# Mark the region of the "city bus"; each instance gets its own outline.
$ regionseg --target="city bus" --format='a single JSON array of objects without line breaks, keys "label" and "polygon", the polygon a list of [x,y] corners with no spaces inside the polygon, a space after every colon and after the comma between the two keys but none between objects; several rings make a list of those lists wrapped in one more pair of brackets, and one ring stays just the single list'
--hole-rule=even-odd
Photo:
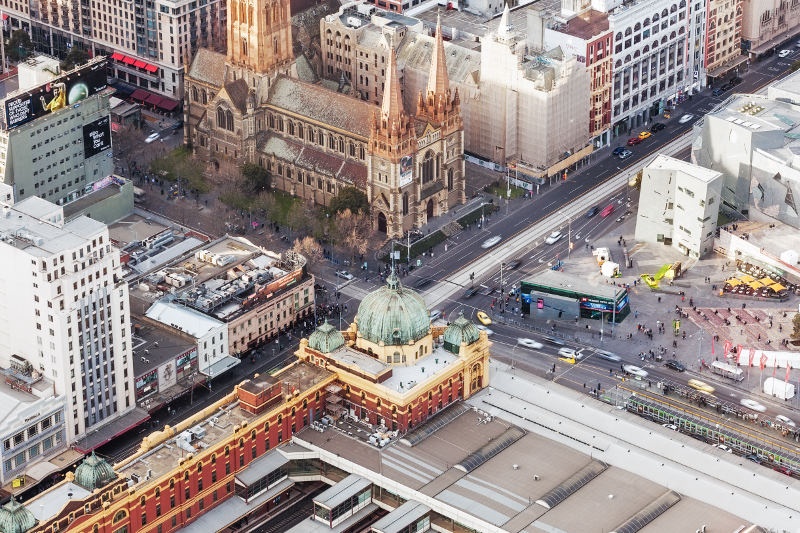
[{"label": "city bus", "polygon": [[743,370],[736,366],[726,363],[718,361],[714,361],[711,365],[712,372],[735,381],[743,381],[745,376]]}]

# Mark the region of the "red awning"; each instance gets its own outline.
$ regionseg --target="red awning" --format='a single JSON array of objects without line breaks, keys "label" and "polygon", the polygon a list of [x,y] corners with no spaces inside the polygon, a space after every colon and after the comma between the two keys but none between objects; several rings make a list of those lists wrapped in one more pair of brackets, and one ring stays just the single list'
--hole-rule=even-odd
[{"label": "red awning", "polygon": [[144,68],[146,64],[145,62],[140,60],[136,60],[133,65],[134,67],[139,68]]},{"label": "red awning", "polygon": [[166,111],[171,111],[178,107],[179,103],[178,101],[164,97],[161,98],[161,103],[157,106]]},{"label": "red awning", "polygon": [[133,58],[128,56],[124,56],[122,61],[127,64],[133,64],[136,60]]},{"label": "red awning", "polygon": [[150,94],[149,92],[143,89],[136,89],[130,96],[132,99],[138,101],[143,102],[147,99]]},{"label": "red awning", "polygon": [[145,103],[157,106],[161,103],[161,98],[159,95],[151,93],[147,98],[146,97]]},{"label": "red awning", "polygon": [[114,52],[111,56],[111,59],[118,61],[122,61],[125,56],[122,54],[118,52]]},{"label": "red awning", "polygon": [[158,69],[158,67],[154,65],[150,64],[146,64],[144,68],[145,68],[146,71],[153,73],[157,71]]}]

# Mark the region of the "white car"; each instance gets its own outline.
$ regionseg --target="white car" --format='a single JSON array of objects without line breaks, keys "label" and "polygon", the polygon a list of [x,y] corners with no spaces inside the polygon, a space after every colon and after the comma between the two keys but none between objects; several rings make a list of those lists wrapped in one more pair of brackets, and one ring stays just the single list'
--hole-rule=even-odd
[{"label": "white car", "polygon": [[794,421],[783,415],[778,415],[775,417],[776,421],[777,421],[783,424],[791,427],[795,427],[796,425]]},{"label": "white car", "polygon": [[597,350],[596,353],[597,357],[614,362],[618,362],[622,359],[617,355],[607,351],[601,350]]},{"label": "white car", "polygon": [[344,270],[338,270],[340,271],[336,271],[336,276],[339,277],[343,278],[349,281],[354,279],[354,276],[348,272]]},{"label": "white car", "polygon": [[543,345],[535,340],[527,338],[518,338],[518,344],[528,348],[535,349],[542,349]]},{"label": "white car", "polygon": [[485,331],[487,336],[491,336],[495,333],[491,329],[483,325],[476,325],[477,328],[482,331]]},{"label": "white car", "polygon": [[545,239],[545,243],[549,245],[555,244],[557,242],[561,239],[563,235],[560,231],[554,231]]},{"label": "white car", "polygon": [[780,50],[777,55],[781,58],[784,58],[790,55],[791,53],[791,51],[787,49],[783,49],[785,50]]},{"label": "white car", "polygon": [[499,243],[501,239],[501,236],[493,236],[482,243],[481,247],[485,249],[487,249]]},{"label": "white car", "polygon": [[644,378],[648,376],[648,372],[637,366],[628,364],[623,366],[623,370],[628,373],[637,377]]},{"label": "white car", "polygon": [[662,427],[675,431],[678,431],[677,425],[673,424],[664,423],[663,425],[662,423]]},{"label": "white car", "polygon": [[762,413],[766,411],[766,407],[754,400],[746,398],[740,400],[740,405],[757,412],[762,412]]},{"label": "white car", "polygon": [[430,311],[430,321],[433,322],[441,318],[442,314],[442,310],[438,309],[435,309]]},{"label": "white car", "polygon": [[686,123],[690,121],[694,118],[694,114],[685,114],[679,119],[679,123],[682,124]]},{"label": "white car", "polygon": [[715,444],[711,446],[717,448],[727,453],[733,453],[733,451],[729,446],[719,443],[721,444]]},{"label": "white car", "polygon": [[154,132],[147,137],[144,142],[148,144],[153,142],[159,139],[160,135],[158,132]]}]

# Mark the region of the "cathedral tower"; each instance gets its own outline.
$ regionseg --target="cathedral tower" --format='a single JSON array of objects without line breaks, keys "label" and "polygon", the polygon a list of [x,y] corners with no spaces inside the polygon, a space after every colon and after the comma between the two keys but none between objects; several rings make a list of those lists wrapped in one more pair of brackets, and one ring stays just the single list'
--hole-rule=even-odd
[{"label": "cathedral tower", "polygon": [[228,0],[228,29],[227,60],[230,64],[247,69],[256,74],[265,74],[288,64],[293,60],[290,4],[288,0]]},{"label": "cathedral tower", "polygon": [[457,89],[451,94],[445,54],[440,15],[437,15],[436,32],[427,87],[424,92],[419,93],[417,105],[417,117],[421,119],[426,120],[435,125],[443,127],[446,133],[461,128],[460,103]]}]

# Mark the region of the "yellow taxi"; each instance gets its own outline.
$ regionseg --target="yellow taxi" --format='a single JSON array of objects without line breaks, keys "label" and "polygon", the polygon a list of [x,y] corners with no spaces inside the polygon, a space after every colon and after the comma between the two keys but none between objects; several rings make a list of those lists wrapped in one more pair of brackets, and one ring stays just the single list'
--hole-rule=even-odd
[{"label": "yellow taxi", "polygon": [[491,319],[486,313],[482,311],[478,311],[476,314],[478,321],[482,324],[487,326],[492,324],[492,320]]},{"label": "yellow taxi", "polygon": [[694,379],[689,379],[687,385],[701,392],[708,394],[712,394],[716,391],[714,387],[702,381]]},{"label": "yellow taxi", "polygon": [[646,131],[646,130],[639,133],[638,137],[642,140],[646,139],[652,136],[652,134],[650,131]]}]

